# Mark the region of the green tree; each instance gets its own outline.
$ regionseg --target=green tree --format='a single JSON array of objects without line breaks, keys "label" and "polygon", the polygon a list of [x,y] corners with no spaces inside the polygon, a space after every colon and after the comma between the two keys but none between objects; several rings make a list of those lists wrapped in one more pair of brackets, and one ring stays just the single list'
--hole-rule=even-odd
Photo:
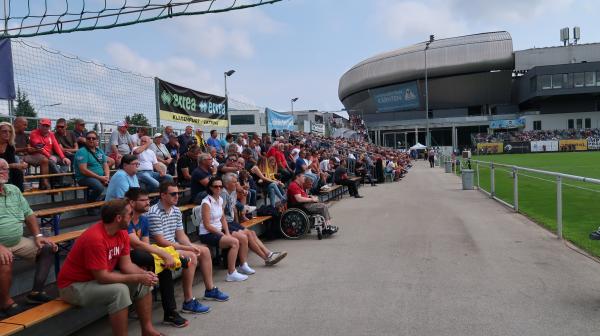
[{"label": "green tree", "polygon": [[19,88],[17,92],[17,97],[16,101],[17,105],[15,111],[15,116],[31,117],[34,118],[38,116],[34,108],[29,101],[27,93],[23,92]]},{"label": "green tree", "polygon": [[[150,128],[151,126],[146,116],[141,113],[137,113],[130,116],[128,115],[124,118],[128,125],[137,126],[137,127],[142,126],[147,127],[145,128]],[[132,127],[133,128],[129,128],[129,132],[133,134],[137,130]]]}]

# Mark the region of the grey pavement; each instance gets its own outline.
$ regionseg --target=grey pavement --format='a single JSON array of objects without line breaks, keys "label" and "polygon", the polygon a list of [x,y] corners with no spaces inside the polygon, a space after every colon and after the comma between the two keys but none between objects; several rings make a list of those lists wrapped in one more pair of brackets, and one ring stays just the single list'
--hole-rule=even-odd
[{"label": "grey pavement", "polygon": [[[360,188],[363,199],[345,198],[331,206],[332,217],[341,230],[336,236],[320,241],[313,235],[297,241],[275,240],[267,244],[274,250],[287,250],[290,255],[274,268],[263,267],[256,256],[251,257],[251,265],[256,266],[257,274],[242,283],[224,283],[225,270],[217,270],[215,277],[218,286],[233,297],[228,303],[211,303],[213,311],[206,315],[192,316],[190,327],[181,329],[159,326],[159,330],[170,335],[492,335],[598,335],[600,328],[600,264],[569,249],[550,232],[475,191],[460,191],[460,180],[438,168],[430,169],[420,160],[402,182]],[[105,320],[79,332],[86,335],[110,335],[109,327]],[[139,335],[138,323],[130,323],[130,334]],[[155,322],[161,321],[162,312],[158,305],[154,311]],[[201,283],[196,291],[200,297],[203,289]]]}]

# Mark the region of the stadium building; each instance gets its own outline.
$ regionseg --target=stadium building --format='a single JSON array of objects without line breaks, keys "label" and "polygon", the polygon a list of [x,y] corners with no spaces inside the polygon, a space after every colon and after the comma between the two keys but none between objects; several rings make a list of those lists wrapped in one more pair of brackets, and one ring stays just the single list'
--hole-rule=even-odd
[{"label": "stadium building", "polygon": [[[338,95],[349,114],[359,115],[367,125],[371,139],[378,144],[396,148],[426,142],[426,130],[429,125],[432,145],[461,148],[472,145],[471,135],[475,133],[489,133],[499,130],[541,130],[599,128],[600,122],[600,43],[581,44],[565,42],[563,46],[513,51],[512,38],[508,32],[501,31],[435,40],[425,42],[374,56],[359,63],[346,72],[340,79]],[[424,114],[428,105],[428,115]]]}]

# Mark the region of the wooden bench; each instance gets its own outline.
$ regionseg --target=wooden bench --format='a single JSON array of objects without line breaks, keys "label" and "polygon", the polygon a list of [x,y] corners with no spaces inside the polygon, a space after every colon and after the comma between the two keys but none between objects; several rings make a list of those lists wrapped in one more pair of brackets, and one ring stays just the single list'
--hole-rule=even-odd
[{"label": "wooden bench", "polygon": [[72,308],[72,305],[59,299],[58,299],[42,304],[16,315],[0,321],[0,336],[9,335],[19,332],[32,326],[56,316]]},{"label": "wooden bench", "polygon": [[28,175],[24,176],[24,180],[32,180],[44,178],[62,177],[69,176],[74,176],[74,173],[72,172],[68,172],[66,173],[62,173],[46,174],[42,174]]},{"label": "wooden bench", "polygon": [[23,326],[19,325],[4,323],[0,323],[0,336],[5,336],[12,335],[16,333],[25,329]]},{"label": "wooden bench", "polygon": [[23,192],[23,196],[28,197],[26,196],[48,195],[61,193],[73,191],[75,192],[81,190],[87,190],[88,188],[89,187],[81,186],[74,186],[72,187],[68,187],[52,189],[42,190],[35,190],[27,191]]},{"label": "wooden bench", "polygon": [[343,195],[344,190],[343,186],[339,185],[335,185],[332,187],[330,187],[326,189],[321,189],[319,192],[319,198],[321,201],[321,198],[326,196],[327,197],[325,201],[328,201],[332,199],[341,198]]},{"label": "wooden bench", "polygon": [[78,230],[65,233],[49,237],[48,238],[52,243],[58,244],[71,241],[76,239],[80,236],[85,232],[85,229],[80,229],[82,230]]},{"label": "wooden bench", "polygon": [[272,219],[272,216],[258,216],[242,223],[241,224],[243,227],[247,229],[256,225],[264,223],[264,222],[269,220]]}]

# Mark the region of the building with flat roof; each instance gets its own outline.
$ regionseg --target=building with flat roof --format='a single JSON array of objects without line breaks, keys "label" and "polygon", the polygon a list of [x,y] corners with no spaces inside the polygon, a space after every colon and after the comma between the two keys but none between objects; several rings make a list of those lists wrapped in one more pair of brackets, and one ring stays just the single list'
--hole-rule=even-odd
[{"label": "building with flat roof", "polygon": [[338,95],[349,114],[359,114],[366,123],[372,140],[378,144],[393,147],[406,147],[418,142],[426,143],[426,128],[430,129],[431,145],[460,147],[471,146],[471,134],[491,132],[498,128],[522,127],[527,130],[539,129],[595,128],[600,125],[600,44],[596,43],[514,51],[510,33],[501,31],[429,41],[374,56],[355,65],[342,76],[339,83]]}]

